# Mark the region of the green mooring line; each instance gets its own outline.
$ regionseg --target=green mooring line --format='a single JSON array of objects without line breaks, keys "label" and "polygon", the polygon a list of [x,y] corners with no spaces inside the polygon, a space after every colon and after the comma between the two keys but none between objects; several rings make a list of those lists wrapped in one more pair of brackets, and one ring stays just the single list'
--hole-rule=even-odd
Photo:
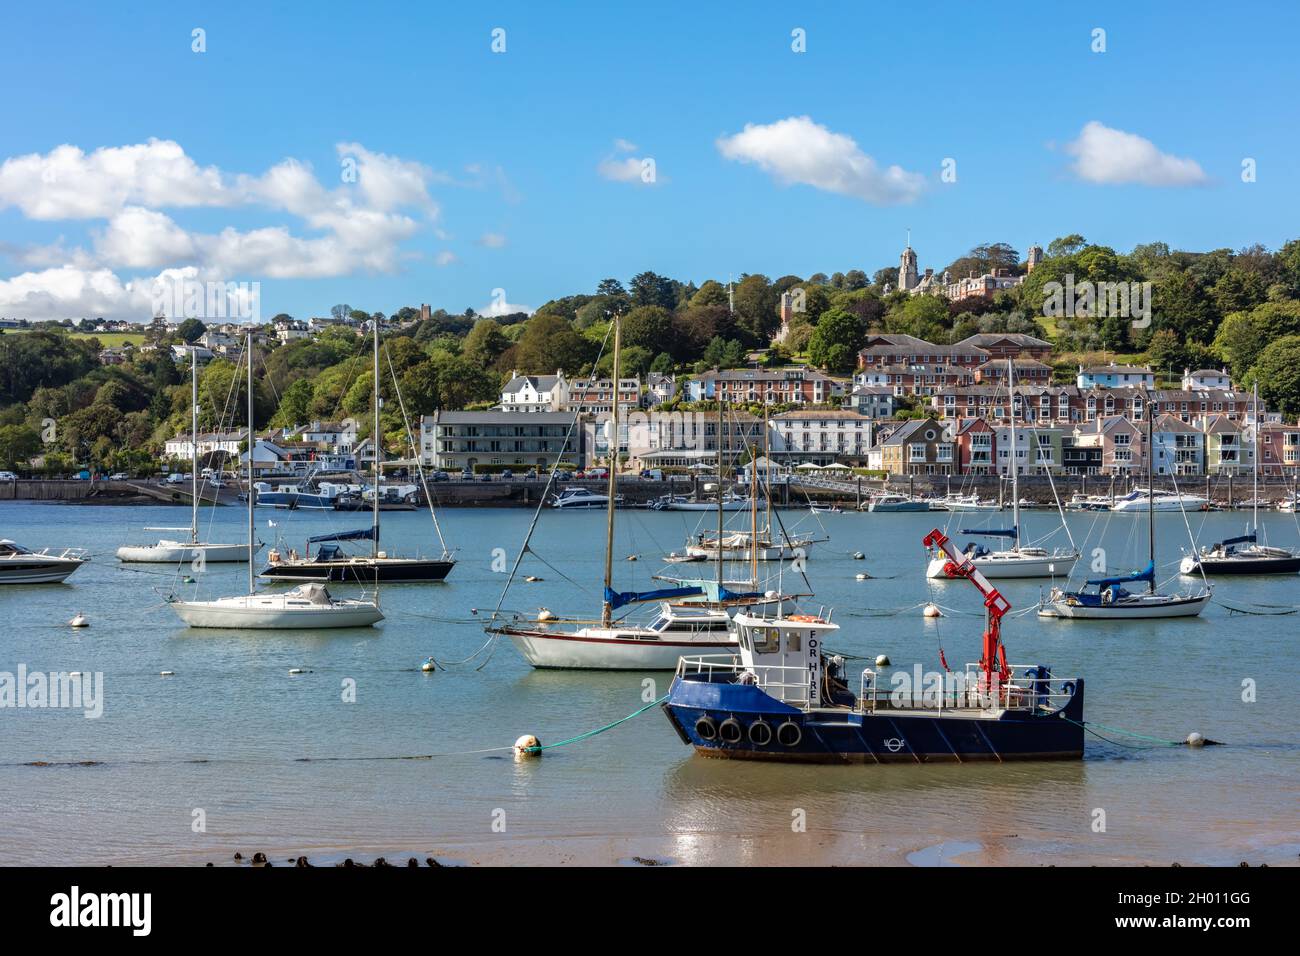
[{"label": "green mooring line", "polygon": [[592,737],[611,729],[636,717],[648,710],[667,701],[670,695],[666,694],[634,712],[626,716],[601,727],[567,739],[552,744],[526,748],[524,752],[535,753],[563,746]]}]

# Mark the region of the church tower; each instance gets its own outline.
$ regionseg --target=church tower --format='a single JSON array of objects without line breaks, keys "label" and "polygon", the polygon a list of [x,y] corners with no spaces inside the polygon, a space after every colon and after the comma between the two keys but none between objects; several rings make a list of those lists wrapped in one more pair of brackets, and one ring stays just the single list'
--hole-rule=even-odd
[{"label": "church tower", "polygon": [[1043,249],[1035,243],[1030,248],[1027,253],[1026,268],[1026,272],[1032,272],[1035,267],[1040,264],[1044,256]]},{"label": "church tower", "polygon": [[910,245],[910,230],[909,232],[907,246],[901,255],[899,272],[898,289],[902,291],[911,291],[918,286],[918,274],[917,257]]}]

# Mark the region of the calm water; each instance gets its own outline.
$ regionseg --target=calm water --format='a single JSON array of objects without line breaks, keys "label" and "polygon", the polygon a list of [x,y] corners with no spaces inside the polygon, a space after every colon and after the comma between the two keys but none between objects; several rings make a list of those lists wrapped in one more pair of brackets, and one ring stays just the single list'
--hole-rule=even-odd
[{"label": "calm water", "polygon": [[[244,565],[211,566],[198,585],[180,585],[170,567],[121,568],[111,554],[119,544],[156,540],[143,526],[185,524],[189,513],[166,507],[97,507],[7,503],[0,506],[0,534],[32,547],[86,546],[96,557],[64,586],[0,588],[0,669],[103,671],[106,701],[101,719],[60,710],[0,709],[0,863],[226,862],[236,850],[321,859],[410,852],[469,862],[621,862],[635,855],[691,863],[987,863],[1294,862],[1300,849],[1300,746],[1296,646],[1300,616],[1243,616],[1212,605],[1200,619],[1115,625],[1017,618],[1004,629],[1010,657],[1088,678],[1088,719],[1172,740],[1196,730],[1230,747],[1125,749],[1090,738],[1086,760],[1071,764],[808,767],[711,760],[692,756],[656,709],[603,735],[524,763],[497,753],[418,760],[375,759],[507,746],[525,732],[550,743],[602,725],[642,707],[644,677],[666,692],[668,675],[534,672],[503,642],[485,668],[421,674],[422,660],[466,658],[485,640],[470,611],[495,605],[505,576],[492,571],[494,547],[514,556],[531,513],[485,509],[448,512],[443,525],[461,560],[447,583],[385,588],[385,622],[375,629],[286,634],[184,630],[159,602],[174,587],[208,598],[242,591]],[[974,590],[961,582],[934,582],[934,601],[969,612],[926,622],[915,605],[930,599],[920,538],[947,515],[790,514],[786,524],[831,533],[808,562],[817,597],[843,627],[834,649],[936,667],[940,640],[951,664],[977,658],[981,620]],[[534,541],[540,556],[523,567],[546,580],[515,585],[505,606],[586,614],[598,609],[604,516],[546,512]],[[698,515],[628,512],[619,530],[619,563],[620,587],[648,586],[660,553],[679,548]],[[1071,516],[1076,536],[1108,548],[1113,568],[1143,563],[1145,518]],[[258,533],[267,541],[365,525],[365,516],[258,511]],[[1233,604],[1300,605],[1300,578],[1221,580],[1215,596]],[[385,544],[405,553],[432,548],[427,513],[386,514]],[[242,540],[244,512],[226,507],[203,519],[208,540]],[[1188,540],[1177,514],[1159,516],[1162,563],[1175,562]],[[1246,516],[1218,513],[1190,519],[1208,542],[1237,532]],[[1300,544],[1294,518],[1270,514],[1265,523],[1275,543]],[[1038,583],[1003,582],[1016,609],[1037,603]],[[1052,514],[1026,517],[1032,535],[1052,528]],[[91,628],[74,631],[63,624],[78,610],[90,616]],[[1242,702],[1242,681],[1256,682],[1257,703]],[[348,678],[356,681],[356,703],[341,700]],[[207,831],[194,833],[194,810],[203,810]],[[1105,811],[1105,832],[1093,832],[1097,809]],[[807,832],[791,830],[802,809]]]}]

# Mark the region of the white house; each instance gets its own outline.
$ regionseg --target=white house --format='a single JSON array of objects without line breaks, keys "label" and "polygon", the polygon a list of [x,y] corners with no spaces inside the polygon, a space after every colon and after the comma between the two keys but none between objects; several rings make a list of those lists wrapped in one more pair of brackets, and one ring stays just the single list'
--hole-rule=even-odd
[{"label": "white house", "polygon": [[562,411],[567,407],[569,387],[562,370],[557,370],[556,374],[536,376],[522,375],[516,369],[500,395],[500,411],[513,412],[551,412]]},{"label": "white house", "polygon": [[[200,433],[198,437],[198,455],[202,456],[216,452],[224,452],[232,456],[239,454],[241,443],[246,439],[247,429],[236,431]],[[164,458],[192,459],[194,445],[189,434],[183,434],[167,440],[164,445]]]},{"label": "white house", "polygon": [[1203,369],[1192,371],[1185,368],[1183,374],[1181,388],[1186,391],[1221,390],[1228,390],[1232,388],[1231,377],[1226,370]]}]

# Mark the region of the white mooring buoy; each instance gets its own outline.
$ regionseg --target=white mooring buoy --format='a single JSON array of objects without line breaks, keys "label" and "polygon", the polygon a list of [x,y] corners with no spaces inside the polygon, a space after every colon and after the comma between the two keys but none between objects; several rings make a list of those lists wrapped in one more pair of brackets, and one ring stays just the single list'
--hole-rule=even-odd
[{"label": "white mooring buoy", "polygon": [[863,552],[859,551],[852,552],[852,558],[855,560],[864,560],[864,556]]},{"label": "white mooring buoy", "polygon": [[859,581],[864,581],[870,579],[869,575],[865,573],[859,573],[855,575],[855,579]]},{"label": "white mooring buoy", "polygon": [[82,612],[78,612],[69,620],[68,624],[72,627],[77,628],[89,626],[89,620]]},{"label": "white mooring buoy", "polygon": [[876,656],[875,662],[877,667],[886,667],[891,665],[890,657],[884,654]]},{"label": "white mooring buoy", "polygon": [[291,675],[298,675],[304,673],[304,670],[301,668],[294,668],[290,668],[288,672],[290,676]]},{"label": "white mooring buoy", "polygon": [[541,755],[541,744],[539,739],[535,735],[525,734],[517,739],[513,746],[514,753],[517,758],[534,757]]},{"label": "white mooring buoy", "polygon": [[542,622],[555,620],[555,614],[545,607],[540,607],[536,619],[537,621]]},{"label": "white mooring buoy", "polygon": [[436,664],[433,658],[429,657],[423,662],[420,669],[424,672],[432,672],[436,670]]},{"label": "white mooring buoy", "polygon": [[938,606],[932,603],[925,604],[923,611],[923,616],[927,618],[936,618],[944,616]]},{"label": "white mooring buoy", "polygon": [[1185,742],[1189,747],[1201,747],[1205,745],[1206,739],[1202,734],[1194,732],[1188,735]]}]

